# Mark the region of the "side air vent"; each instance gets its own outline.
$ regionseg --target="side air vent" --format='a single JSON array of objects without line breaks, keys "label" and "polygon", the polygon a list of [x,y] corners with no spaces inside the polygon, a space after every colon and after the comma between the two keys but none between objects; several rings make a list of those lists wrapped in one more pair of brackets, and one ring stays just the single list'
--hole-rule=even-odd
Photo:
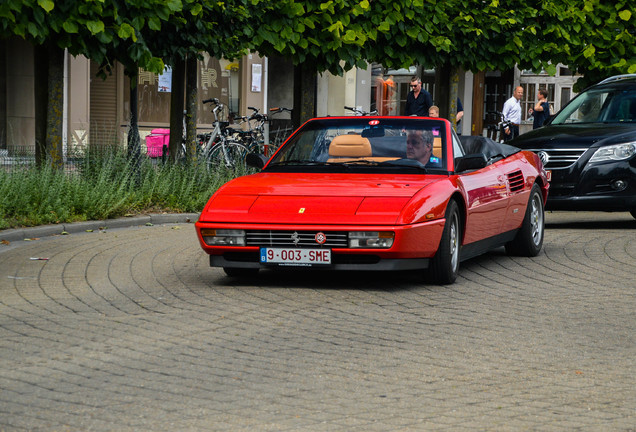
[{"label": "side air vent", "polygon": [[524,187],[524,180],[522,172],[520,170],[507,174],[510,190],[512,193],[522,191]]}]

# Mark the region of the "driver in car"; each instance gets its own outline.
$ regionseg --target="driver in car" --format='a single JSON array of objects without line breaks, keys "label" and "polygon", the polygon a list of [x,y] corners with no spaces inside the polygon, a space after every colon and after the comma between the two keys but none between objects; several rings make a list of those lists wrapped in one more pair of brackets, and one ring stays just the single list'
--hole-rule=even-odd
[{"label": "driver in car", "polygon": [[432,155],[434,138],[433,133],[427,130],[414,130],[408,132],[407,139],[407,145],[406,152],[407,158],[416,160],[423,165],[434,166],[440,166],[441,163],[440,159]]}]

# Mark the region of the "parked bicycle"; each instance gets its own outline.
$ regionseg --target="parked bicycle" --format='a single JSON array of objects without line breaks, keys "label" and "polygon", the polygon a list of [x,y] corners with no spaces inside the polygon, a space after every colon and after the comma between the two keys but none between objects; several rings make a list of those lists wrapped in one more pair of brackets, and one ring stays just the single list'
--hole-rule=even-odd
[{"label": "parked bicycle", "polygon": [[[295,128],[291,124],[283,125],[284,126],[279,125],[274,132],[271,121],[270,120],[269,137],[269,151],[272,155],[285,141],[291,134]],[[290,114],[294,111],[288,108],[282,107],[275,107],[270,109],[270,116],[271,116],[285,112],[289,112]]]},{"label": "parked bicycle", "polygon": [[[249,129],[245,130],[237,130],[235,133],[235,138],[248,148],[249,152],[259,153],[268,157],[274,154],[279,147],[289,134],[286,135],[280,134],[280,129],[273,135],[271,130],[267,133],[265,126],[271,119],[268,115],[260,113],[258,108],[252,107],[247,107],[252,111],[252,115],[239,118],[240,124],[247,123]],[[279,107],[269,109],[271,116],[283,112],[291,112],[291,109]],[[265,138],[268,134],[268,139]]]},{"label": "parked bicycle", "polygon": [[504,142],[506,137],[505,129],[511,126],[511,122],[506,120],[501,112],[497,111],[490,111],[486,114],[490,115],[495,116],[498,120],[496,124],[489,124],[487,128],[487,136],[495,141],[502,143]]},{"label": "parked bicycle", "polygon": [[225,107],[216,97],[202,101],[205,105],[209,103],[215,105],[212,111],[214,117],[213,130],[206,134],[200,135],[200,153],[203,158],[208,161],[211,167],[217,167],[222,165],[228,168],[233,167],[245,166],[245,158],[248,152],[247,147],[241,142],[234,137],[236,131],[229,127],[231,122],[219,120],[219,113],[223,111]]}]

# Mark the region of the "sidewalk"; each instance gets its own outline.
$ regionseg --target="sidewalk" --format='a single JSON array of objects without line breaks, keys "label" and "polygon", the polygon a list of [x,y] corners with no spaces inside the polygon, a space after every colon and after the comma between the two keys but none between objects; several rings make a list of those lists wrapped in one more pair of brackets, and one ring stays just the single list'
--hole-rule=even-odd
[{"label": "sidewalk", "polygon": [[195,223],[198,219],[199,213],[180,213],[176,214],[152,214],[104,220],[48,225],[4,230],[0,230],[0,241],[4,240],[11,242],[23,240],[26,238],[39,238],[56,235],[80,233],[90,231],[97,231],[101,229],[123,228],[137,226],[141,226],[150,224],[154,225],[170,223]]}]

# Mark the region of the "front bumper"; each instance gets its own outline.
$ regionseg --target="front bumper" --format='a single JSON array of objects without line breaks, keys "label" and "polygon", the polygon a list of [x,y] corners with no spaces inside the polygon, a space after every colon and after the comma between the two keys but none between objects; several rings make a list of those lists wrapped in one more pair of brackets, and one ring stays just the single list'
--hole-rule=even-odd
[{"label": "front bumper", "polygon": [[362,256],[346,254],[344,255],[339,255],[334,252],[332,265],[316,267],[292,266],[281,266],[263,265],[258,260],[259,253],[252,254],[246,251],[242,258],[236,254],[212,255],[209,258],[211,267],[236,268],[264,268],[291,269],[295,270],[307,268],[325,268],[331,270],[364,271],[394,271],[424,269],[428,268],[430,259],[425,258],[399,259],[383,259],[377,256],[370,255]]},{"label": "front bumper", "polygon": [[[310,230],[351,232],[352,231],[395,231],[395,237],[392,247],[385,249],[375,249],[331,247],[331,264],[314,267],[338,270],[364,270],[377,271],[422,269],[428,267],[430,258],[434,256],[440,243],[445,221],[442,219],[409,226],[348,226],[342,225],[322,226],[275,225],[253,224],[228,224],[200,222],[195,224],[200,244],[204,251],[210,255],[210,265],[214,267],[237,268],[286,268],[299,269],[305,266],[288,266],[265,264],[260,264],[260,247],[270,247],[270,244],[251,244],[247,246],[211,246],[206,244],[201,237],[201,229],[220,229],[263,230],[300,232]],[[281,246],[292,248],[291,244]]]},{"label": "front bumper", "polygon": [[[631,211],[636,209],[636,161],[634,159],[627,161],[611,162],[587,165],[582,169],[575,167],[568,169],[552,171],[552,178],[550,182],[550,192],[546,205],[546,210],[612,211]],[[620,184],[624,187],[617,188]]]}]

